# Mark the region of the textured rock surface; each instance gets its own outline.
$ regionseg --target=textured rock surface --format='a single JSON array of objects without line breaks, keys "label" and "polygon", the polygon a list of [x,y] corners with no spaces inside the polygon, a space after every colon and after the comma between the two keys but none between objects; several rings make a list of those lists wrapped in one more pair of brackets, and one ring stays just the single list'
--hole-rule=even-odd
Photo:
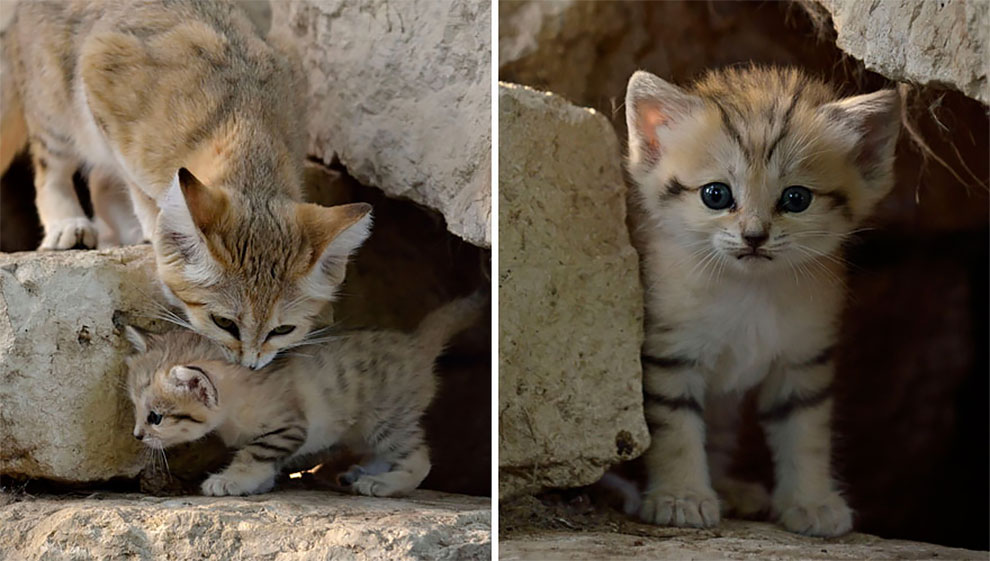
[{"label": "textured rock surface", "polygon": [[378,186],[391,196],[402,196],[443,212],[450,231],[476,245],[490,247],[491,198],[490,173],[491,134],[490,63],[490,4],[468,0],[412,0],[400,2],[344,0],[325,2],[298,0],[273,2],[272,31],[292,37],[299,45],[309,83],[310,153],[330,163],[336,156],[361,183]]},{"label": "textured rock surface", "polygon": [[990,2],[957,0],[926,1],[918,0],[884,0],[869,2],[858,0],[818,0],[831,14],[837,34],[837,43],[840,48],[865,63],[866,67],[894,80],[915,82],[924,85],[943,86],[947,84],[986,104],[990,102],[990,84],[988,80],[988,57],[990,53]]},{"label": "textured rock surface", "polygon": [[405,499],[381,499],[335,495],[321,492],[284,492],[244,498],[185,497],[166,499],[135,495],[100,494],[84,499],[31,499],[0,507],[0,558],[22,561],[46,560],[163,559],[194,559],[213,560],[258,559],[285,561],[330,559],[391,560],[421,559],[450,560],[490,560],[490,500],[420,491]]},{"label": "textured rock surface", "polygon": [[138,473],[138,446],[130,434],[134,417],[126,393],[118,390],[124,379],[123,351],[127,348],[118,324],[122,318],[147,327],[154,312],[152,300],[159,295],[152,276],[154,265],[149,246],[114,250],[8,254],[0,255],[0,445],[0,473],[74,481],[97,480]]},{"label": "textured rock surface", "polygon": [[560,97],[505,83],[499,92],[500,302],[499,438],[500,496],[536,491],[543,487],[586,485],[598,479],[609,464],[639,455],[649,442],[643,417],[640,361],[642,300],[637,255],[630,244],[625,224],[625,189],[622,179],[618,141],[608,121],[598,113],[570,105]]},{"label": "textured rock surface", "polygon": [[850,534],[841,538],[824,540],[796,535],[769,524],[756,522],[726,521],[714,530],[695,530],[664,528],[648,528],[646,533],[636,535],[604,532],[581,532],[544,531],[510,536],[499,544],[500,557],[503,561],[557,559],[579,561],[605,559],[661,559],[674,561],[707,559],[769,561],[812,560],[847,561],[874,560],[929,560],[933,559],[970,560],[986,560],[986,552],[944,547],[925,543],[883,539],[863,534]]}]

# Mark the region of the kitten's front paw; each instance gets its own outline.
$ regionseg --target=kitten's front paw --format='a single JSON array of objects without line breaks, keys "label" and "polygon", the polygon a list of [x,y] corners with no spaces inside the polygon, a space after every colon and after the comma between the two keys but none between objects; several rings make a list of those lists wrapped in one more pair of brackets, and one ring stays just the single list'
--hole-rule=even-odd
[{"label": "kitten's front paw", "polygon": [[814,501],[803,500],[799,498],[788,502],[782,501],[775,508],[780,514],[780,523],[789,531],[812,536],[825,537],[835,537],[849,532],[852,528],[852,511],[839,493],[833,491],[822,500]]},{"label": "kitten's front paw", "polygon": [[718,524],[720,516],[719,502],[714,492],[710,489],[689,489],[683,488],[675,489],[659,488],[644,495],[640,512],[640,516],[644,521],[659,525],[685,527],[712,527]]},{"label": "kitten's front paw", "polygon": [[231,477],[223,473],[212,475],[204,481],[201,487],[203,494],[211,496],[244,495],[255,494],[264,492],[273,486],[273,480],[259,485],[254,482],[248,482]]},{"label": "kitten's front paw", "polygon": [[89,219],[82,217],[56,220],[46,226],[45,235],[39,247],[42,250],[63,250],[76,248],[91,249],[96,247],[98,237],[96,227]]}]

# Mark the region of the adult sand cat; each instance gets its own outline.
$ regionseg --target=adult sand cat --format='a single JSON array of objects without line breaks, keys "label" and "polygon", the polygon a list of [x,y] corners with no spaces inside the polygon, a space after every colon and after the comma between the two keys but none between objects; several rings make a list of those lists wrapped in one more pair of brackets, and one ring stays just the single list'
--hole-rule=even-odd
[{"label": "adult sand cat", "polygon": [[429,453],[419,421],[435,392],[434,361],[452,335],[470,326],[478,317],[485,298],[481,294],[447,303],[427,316],[412,335],[391,331],[346,331],[322,343],[304,346],[296,353],[258,372],[245,372],[242,367],[224,362],[214,344],[190,331],[178,330],[161,335],[145,335],[128,326],[126,334],[138,353],[129,357],[128,389],[135,408],[135,436],[149,446],[160,449],[197,439],[214,430],[236,453],[231,465],[202,484],[204,495],[254,494],[270,490],[279,471],[295,459],[340,444],[368,453],[366,460],[338,478],[360,494],[379,496],[405,494],[418,486],[430,470]]},{"label": "adult sand cat", "polygon": [[724,426],[726,410],[714,411],[712,397],[756,388],[759,414],[772,451],[777,478],[770,505],[787,530],[828,537],[850,531],[853,516],[830,474],[832,351],[844,298],[840,246],[892,186],[894,149],[899,129],[899,98],[893,90],[840,99],[829,87],[794,70],[747,68],[711,72],[686,91],[644,71],[633,74],[627,89],[626,106],[629,137],[629,169],[644,216],[635,233],[641,242],[648,317],[643,355],[645,411],[653,442],[645,458],[650,477],[639,514],[649,522],[682,526],[711,526],[719,522],[720,508],[713,486],[723,488],[726,451],[705,455],[705,420],[716,416]]},{"label": "adult sand cat", "polygon": [[222,344],[230,359],[255,369],[268,363],[280,349],[298,342],[307,333],[311,318],[331,297],[343,278],[347,257],[368,237],[371,207],[363,203],[330,208],[301,203],[304,130],[301,73],[292,57],[259,35],[249,20],[235,5],[221,1],[172,0],[167,2],[66,0],[58,2],[21,2],[3,38],[3,108],[0,165],[4,170],[17,150],[28,142],[35,167],[38,211],[46,232],[40,248],[94,247],[97,233],[78,203],[70,178],[81,165],[126,182],[145,238],[153,241],[159,274],[169,295],[197,331]]}]

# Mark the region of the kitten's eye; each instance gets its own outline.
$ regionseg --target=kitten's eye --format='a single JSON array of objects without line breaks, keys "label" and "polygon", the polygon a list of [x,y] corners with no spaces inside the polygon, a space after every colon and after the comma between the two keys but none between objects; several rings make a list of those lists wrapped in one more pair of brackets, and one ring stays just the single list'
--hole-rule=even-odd
[{"label": "kitten's eye", "polygon": [[159,425],[162,420],[163,416],[153,411],[148,414],[147,418],[147,422],[152,425]]},{"label": "kitten's eye", "polygon": [[704,185],[701,190],[701,197],[704,204],[708,207],[715,210],[720,210],[728,208],[733,205],[733,199],[730,187],[723,183],[715,182]]},{"label": "kitten's eye", "polygon": [[234,338],[239,339],[239,330],[234,321],[220,316],[212,315],[211,313],[211,318],[216,325],[222,329],[230,333]]},{"label": "kitten's eye", "polygon": [[802,186],[792,186],[785,189],[782,194],[779,204],[780,211],[798,213],[807,209],[812,201],[813,196],[810,190]]},{"label": "kitten's eye", "polygon": [[277,327],[270,332],[265,340],[272,338],[274,336],[279,336],[289,334],[295,330],[295,326],[291,325],[283,325]]}]

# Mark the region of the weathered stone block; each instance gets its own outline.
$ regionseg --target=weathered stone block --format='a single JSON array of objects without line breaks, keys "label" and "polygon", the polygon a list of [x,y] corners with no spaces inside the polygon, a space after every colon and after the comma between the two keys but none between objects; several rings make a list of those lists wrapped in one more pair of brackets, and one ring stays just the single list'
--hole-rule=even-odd
[{"label": "weathered stone block", "polygon": [[301,53],[309,85],[309,153],[328,163],[337,158],[361,183],[378,186],[389,196],[406,197],[443,213],[450,231],[475,245],[490,247],[491,193],[490,4],[468,0],[411,0],[400,2],[349,0],[322,1],[296,0],[272,2],[272,32],[295,40]]},{"label": "weathered stone block", "polygon": [[292,491],[242,498],[185,497],[168,499],[136,495],[102,494],[79,500],[56,498],[30,499],[0,507],[0,558],[21,560],[196,559],[212,560],[267,559],[282,561],[305,561],[321,559],[400,560],[414,559],[449,560],[487,560],[491,558],[490,500],[416,490],[409,498],[399,500],[337,495],[318,491]]},{"label": "weathered stone block", "polygon": [[589,484],[599,478],[609,465],[642,453],[649,441],[642,410],[640,348],[642,341],[642,293],[638,273],[638,259],[627,234],[625,196],[618,141],[607,119],[593,111],[575,107],[556,96],[504,83],[499,94],[500,155],[499,160],[500,233],[499,402],[500,497],[547,488]]}]

